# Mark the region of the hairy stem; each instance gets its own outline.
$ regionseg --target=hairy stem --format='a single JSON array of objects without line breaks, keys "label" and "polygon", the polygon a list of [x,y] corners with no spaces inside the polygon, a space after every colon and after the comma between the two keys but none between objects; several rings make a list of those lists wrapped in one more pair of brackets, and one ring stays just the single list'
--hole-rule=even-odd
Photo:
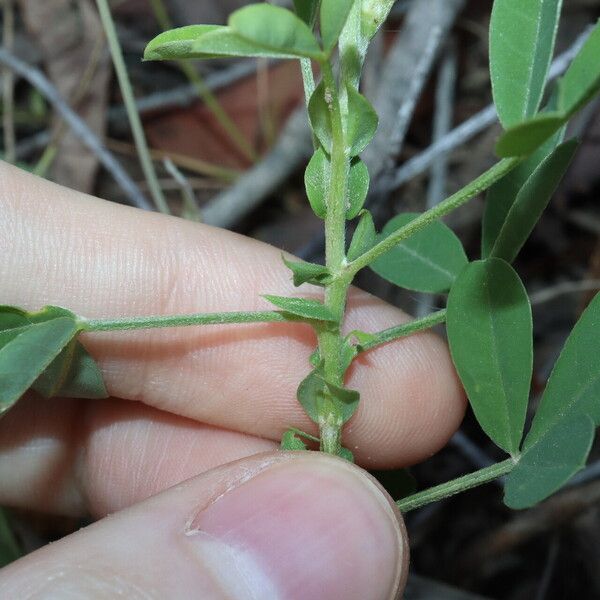
[{"label": "hairy stem", "polygon": [[411,222],[397,230],[363,254],[347,266],[347,273],[353,276],[363,268],[367,266],[380,256],[388,251],[399,243],[410,237],[428,225],[455,210],[486,190],[522,162],[522,158],[507,158],[497,163],[469,184],[433,208],[423,213]]},{"label": "hairy stem", "polygon": [[[319,344],[321,356],[324,362],[324,374],[327,380],[342,387],[344,373],[341,360],[342,348],[341,323],[344,317],[347,292],[351,279],[338,276],[343,270],[346,263],[345,252],[345,227],[346,195],[349,166],[349,159],[346,149],[338,92],[331,65],[328,61],[323,63],[323,77],[332,123],[332,144],[329,188],[326,201],[327,211],[325,222],[326,248],[326,265],[334,277],[332,283],[327,286],[325,292],[325,304],[337,318],[337,324],[326,328],[319,334]],[[337,454],[341,447],[341,431],[342,421],[331,403],[331,409],[324,414],[320,423],[321,439],[321,449],[325,452]]]},{"label": "hairy stem", "polygon": [[444,309],[418,319],[384,330],[373,335],[373,339],[363,344],[360,344],[360,352],[366,351],[387,343],[410,335],[417,332],[426,330],[445,321],[446,317],[446,310]]},{"label": "hairy stem", "polygon": [[288,317],[278,311],[258,311],[252,312],[201,313],[185,315],[163,316],[153,316],[111,319],[86,319],[79,316],[79,321],[83,332],[128,330],[157,328],[220,324],[237,324],[263,322],[282,322],[289,321]]},{"label": "hairy stem", "polygon": [[452,496],[475,487],[485,484],[505,475],[511,471],[518,464],[517,460],[511,458],[504,461],[497,463],[474,472],[407,497],[402,499],[397,502],[399,509],[404,513],[426,505]]},{"label": "hairy stem", "polygon": [[115,27],[107,0],[96,0],[97,5],[102,23],[108,42],[111,54],[133,135],[139,158],[151,195],[158,210],[166,214],[171,214],[159,182],[151,158],[140,117],[137,111],[133,92]]}]

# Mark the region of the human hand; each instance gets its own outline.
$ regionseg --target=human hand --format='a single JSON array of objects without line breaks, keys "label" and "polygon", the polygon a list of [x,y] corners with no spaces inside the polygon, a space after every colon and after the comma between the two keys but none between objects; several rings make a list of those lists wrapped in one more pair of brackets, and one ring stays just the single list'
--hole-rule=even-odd
[{"label": "human hand", "polygon": [[[409,559],[404,528],[393,502],[364,472],[344,461],[315,453],[277,453],[277,440],[290,424],[311,432],[313,427],[295,399],[295,389],[308,370],[308,358],[316,342],[310,330],[297,324],[270,323],[85,335],[81,339],[102,368],[111,399],[98,401],[25,397],[0,420],[0,503],[62,514],[112,516],[12,564],[0,573],[0,598],[61,597],[195,598],[389,598],[401,593]],[[35,309],[47,304],[61,305],[89,318],[264,309],[260,293],[291,294],[295,293],[277,249],[228,232],[96,200],[2,165],[0,171],[0,302]],[[387,468],[417,462],[439,449],[458,426],[465,406],[445,345],[426,332],[365,354],[350,373],[349,386],[360,391],[363,399],[343,438],[362,467]],[[400,323],[405,315],[360,290],[351,294],[346,327],[375,331]]]}]

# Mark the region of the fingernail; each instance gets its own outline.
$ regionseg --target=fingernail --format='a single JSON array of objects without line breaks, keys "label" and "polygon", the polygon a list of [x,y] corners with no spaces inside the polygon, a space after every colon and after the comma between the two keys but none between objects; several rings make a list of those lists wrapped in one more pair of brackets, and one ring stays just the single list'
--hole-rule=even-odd
[{"label": "fingernail", "polygon": [[225,597],[238,599],[309,600],[321,599],[368,600],[395,598],[405,569],[406,551],[403,530],[389,501],[377,485],[355,467],[336,459],[308,456],[277,464],[223,495],[203,509],[193,520],[188,532],[188,539],[203,565],[209,568]]}]

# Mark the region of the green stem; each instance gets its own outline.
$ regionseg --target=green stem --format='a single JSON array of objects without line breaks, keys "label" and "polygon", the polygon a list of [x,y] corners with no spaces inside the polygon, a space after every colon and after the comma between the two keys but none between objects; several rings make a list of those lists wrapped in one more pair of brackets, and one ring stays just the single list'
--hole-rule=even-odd
[{"label": "green stem", "polygon": [[[344,316],[347,292],[351,279],[346,277],[340,277],[346,263],[345,250],[345,222],[347,182],[349,169],[349,158],[347,154],[338,92],[330,61],[324,61],[322,65],[324,83],[331,113],[332,129],[332,144],[329,186],[326,202],[327,212],[325,223],[326,247],[326,265],[334,277],[332,283],[327,286],[325,292],[325,304],[337,318],[337,324],[326,328],[319,334],[319,342],[320,352],[324,362],[324,374],[326,379],[342,387],[344,372],[341,360],[342,350],[341,322]],[[337,454],[341,447],[341,434],[342,420],[331,402],[331,409],[324,411],[320,425],[321,449],[325,452]]]},{"label": "green stem", "polygon": [[107,0],[96,0],[100,16],[108,42],[113,62],[115,68],[139,158],[149,189],[155,204],[159,211],[166,214],[171,214],[158,180],[150,155],[141,121],[135,103],[134,95],[127,71],[114,23]]},{"label": "green stem", "polygon": [[184,315],[164,316],[154,316],[111,319],[91,319],[79,318],[82,331],[104,331],[127,330],[204,325],[267,322],[285,322],[290,320],[279,311],[258,311],[256,312],[234,312],[212,313],[201,313]]},{"label": "green stem", "polygon": [[512,458],[506,460],[474,472],[407,497],[400,500],[396,503],[403,513],[452,496],[475,487],[485,484],[505,475],[511,471],[516,465],[518,461]]},{"label": "green stem", "polygon": [[349,264],[346,269],[347,273],[352,276],[399,243],[410,237],[428,225],[455,210],[490,187],[518,165],[524,159],[518,158],[507,158],[497,163],[469,184],[436,206],[422,214],[381,241],[368,251]]},{"label": "green stem", "polygon": [[373,335],[373,339],[363,344],[360,344],[360,352],[366,351],[387,343],[410,335],[414,333],[428,329],[445,321],[446,317],[446,310],[444,309],[418,319],[384,330]]}]

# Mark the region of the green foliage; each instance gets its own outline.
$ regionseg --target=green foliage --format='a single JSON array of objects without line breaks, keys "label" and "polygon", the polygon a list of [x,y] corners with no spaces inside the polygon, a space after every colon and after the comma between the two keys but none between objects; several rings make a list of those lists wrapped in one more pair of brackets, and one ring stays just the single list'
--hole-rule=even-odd
[{"label": "green foliage", "polygon": [[526,292],[518,276],[506,262],[496,258],[472,263],[462,272],[453,285],[448,298],[447,317],[447,331],[452,358],[468,396],[476,418],[484,430],[497,445],[512,455],[516,455],[519,449],[525,420],[532,369],[533,352],[531,308]]},{"label": "green foliage", "polygon": [[595,426],[590,417],[584,414],[576,414],[561,420],[545,431],[544,435],[524,451],[516,467],[507,477],[504,501],[510,508],[521,509],[530,507],[543,500],[559,489],[576,473],[584,467],[593,441]]},{"label": "green foliage", "polygon": [[535,115],[540,105],[553,52],[555,39],[558,26],[562,0],[495,0],[493,7],[490,28],[490,72],[494,99],[501,123],[506,128],[521,122]]},{"label": "green foliage", "polygon": [[319,5],[320,0],[294,0],[294,5],[296,13],[304,22],[312,28],[315,22],[318,11]]},{"label": "green foliage", "polygon": [[365,163],[358,158],[356,158],[350,162],[350,168],[348,178],[348,195],[346,217],[348,219],[356,218],[362,209],[367,196],[370,183],[370,179],[368,169]]},{"label": "green foliage", "polygon": [[360,215],[360,219],[353,236],[347,253],[347,260],[353,261],[373,246],[376,240],[376,231],[372,216],[368,210],[363,210]]},{"label": "green foliage", "polygon": [[[526,181],[515,197],[495,238],[488,256],[496,256],[509,262],[513,261],[527,239],[567,170],[578,146],[577,141],[571,140],[560,145],[537,167]],[[510,196],[506,196],[506,200],[510,201]],[[488,235],[488,242],[492,236]]]},{"label": "green foliage", "polygon": [[354,0],[321,0],[320,15],[320,23],[321,35],[324,49],[329,53],[333,49],[337,42],[341,32],[346,22],[349,13],[354,3]]},{"label": "green foliage", "polygon": [[525,156],[529,154],[567,123],[569,119],[594,97],[600,90],[600,37],[600,21],[593,29],[581,50],[575,58],[559,84],[559,93],[557,110],[536,115],[530,119],[510,127],[500,139],[496,146],[496,151],[501,157],[518,156]]},{"label": "green foliage", "polygon": [[288,268],[292,271],[293,277],[293,282],[295,286],[299,286],[305,283],[310,283],[316,285],[325,285],[331,278],[329,271],[326,266],[311,263],[301,262],[295,262],[289,261],[283,258],[283,261]]},{"label": "green foliage", "polygon": [[[455,279],[467,264],[467,259],[460,241],[448,227],[439,221],[435,221],[405,241],[397,245],[374,261],[370,266],[373,271],[385,279],[399,286],[418,291],[436,293],[448,291]],[[384,239],[416,218],[418,213],[403,213],[390,220],[385,226],[379,239]]]},{"label": "green foliage", "polygon": [[307,445],[302,441],[298,435],[295,430],[289,430],[285,431],[281,440],[280,446],[283,451],[298,451],[307,450]]},{"label": "green foliage", "polygon": [[321,81],[312,94],[308,106],[308,112],[313,133],[327,154],[331,155],[332,145],[332,125],[330,105],[332,100],[331,91],[326,89],[325,82]]},{"label": "green foliage", "polygon": [[356,156],[365,149],[372,139],[376,132],[378,124],[378,116],[371,104],[366,98],[352,87],[348,85],[346,89],[348,98],[348,118],[346,128],[346,142],[348,154],[353,157]]},{"label": "green foliage", "polygon": [[264,295],[263,297],[270,302],[289,315],[305,319],[319,321],[336,322],[336,319],[331,310],[322,303],[316,300],[300,298],[275,296],[273,295]]},{"label": "green foliage", "polygon": [[307,196],[312,209],[317,216],[323,220],[326,216],[326,201],[329,184],[330,160],[322,148],[318,148],[313,155],[307,166],[304,179]]}]

